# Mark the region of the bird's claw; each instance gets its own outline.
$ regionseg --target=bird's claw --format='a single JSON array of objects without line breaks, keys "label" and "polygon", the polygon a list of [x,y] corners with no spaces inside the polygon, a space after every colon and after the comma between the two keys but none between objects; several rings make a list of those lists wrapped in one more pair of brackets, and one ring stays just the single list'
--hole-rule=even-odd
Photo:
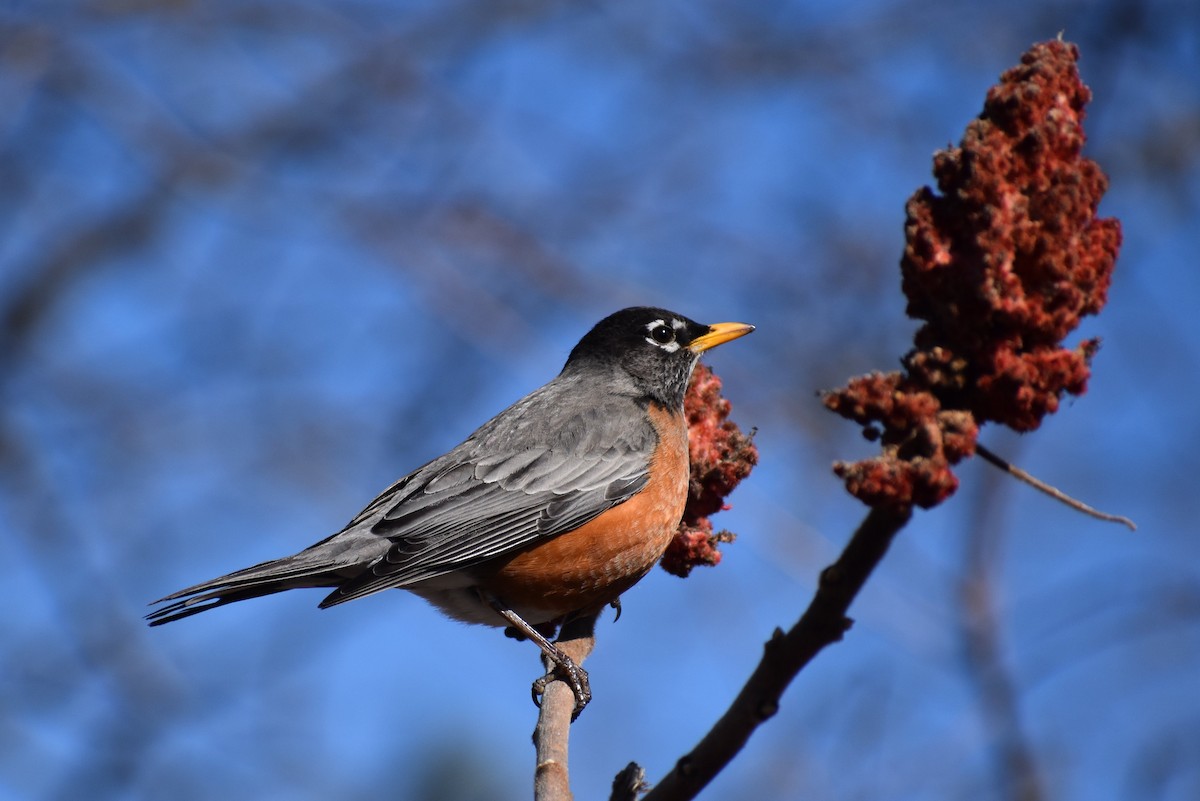
[{"label": "bird's claw", "polygon": [[620,598],[618,597],[610,602],[609,606],[615,610],[614,623],[620,620],[622,609]]},{"label": "bird's claw", "polygon": [[533,682],[531,689],[534,704],[541,708],[541,699],[549,685],[558,679],[567,683],[571,688],[575,701],[571,717],[572,721],[576,720],[580,714],[590,701],[592,696],[588,674],[584,669],[578,666],[570,659],[564,656],[562,662],[557,662],[548,673]]}]

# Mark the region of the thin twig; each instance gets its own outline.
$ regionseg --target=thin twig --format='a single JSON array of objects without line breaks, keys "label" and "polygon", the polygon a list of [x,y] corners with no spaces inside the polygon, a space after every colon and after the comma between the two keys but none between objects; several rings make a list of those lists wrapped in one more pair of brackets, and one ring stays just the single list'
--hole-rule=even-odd
[{"label": "thin twig", "polygon": [[681,801],[694,798],[739,752],[757,728],[778,710],[782,694],[800,671],[826,646],[840,640],[852,622],[846,615],[849,606],[887,550],[893,538],[909,519],[911,513],[873,509],[859,527],[837,561],[822,572],[818,588],[807,609],[796,624],[786,634],[779,628],[765,645],[763,657],[730,707],[690,753],[680,759],[672,770],[644,797],[643,801]]},{"label": "thin twig", "polygon": [[1042,481],[998,456],[977,442],[976,451],[983,459],[996,466],[1023,482],[1078,511],[1101,520],[1123,524],[1132,530],[1137,530],[1136,524],[1129,518],[1100,511],[1071,497],[1054,487]]},{"label": "thin twig", "polygon": [[[569,684],[558,679],[547,686],[542,696],[537,725],[532,736],[536,752],[536,765],[534,779],[535,801],[570,801],[573,797],[569,786],[568,751],[571,718],[576,704],[575,696]],[[579,667],[594,648],[594,630],[596,615],[576,618],[564,625],[555,643]],[[544,658],[547,669],[553,671],[554,665]]]}]

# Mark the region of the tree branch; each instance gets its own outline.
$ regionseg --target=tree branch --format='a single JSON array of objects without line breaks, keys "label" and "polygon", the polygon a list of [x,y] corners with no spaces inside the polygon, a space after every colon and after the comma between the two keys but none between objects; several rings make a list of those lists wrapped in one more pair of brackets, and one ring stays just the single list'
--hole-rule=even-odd
[{"label": "tree branch", "polygon": [[766,644],[762,659],[727,711],[691,752],[680,759],[670,773],[645,797],[645,801],[677,801],[694,798],[739,752],[756,729],[778,710],[781,696],[799,672],[825,647],[840,640],[853,621],[846,616],[850,605],[888,549],[894,537],[910,518],[912,512],[873,509],[857,530],[837,561],[822,572],[817,590],[809,606],[796,624],[786,634],[778,628]]},{"label": "tree branch", "polygon": [[1035,477],[986,448],[982,444],[976,443],[976,453],[986,461],[1036,489],[1074,509],[1092,517],[1109,522],[1116,522],[1124,525],[1136,532],[1137,526],[1130,518],[1100,511],[1070,496],[1053,486]]},{"label": "tree branch", "polygon": [[[535,801],[568,801],[573,798],[569,785],[568,750],[571,719],[576,701],[570,684],[557,679],[547,686],[542,696],[538,719],[533,735],[536,757],[534,780]],[[590,654],[595,644],[594,631],[597,615],[591,615],[571,620],[563,626],[555,644],[579,667]],[[553,670],[554,666],[548,659],[542,658],[547,670]]]}]

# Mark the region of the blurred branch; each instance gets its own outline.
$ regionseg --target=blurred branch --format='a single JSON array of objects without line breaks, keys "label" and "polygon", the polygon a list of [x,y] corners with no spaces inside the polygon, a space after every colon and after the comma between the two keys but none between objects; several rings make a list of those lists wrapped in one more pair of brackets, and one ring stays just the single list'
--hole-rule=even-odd
[{"label": "blurred branch", "polygon": [[77,279],[100,261],[143,247],[160,225],[167,209],[168,187],[162,183],[154,183],[142,193],[93,223],[57,240],[43,252],[39,263],[33,267],[24,286],[11,291],[12,298],[0,312],[0,363],[8,362],[27,339],[29,334]]},{"label": "blurred branch", "polygon": [[400,68],[393,40],[385,39],[362,51],[350,50],[350,56],[293,93],[291,102],[266,109],[231,132],[208,138],[175,122],[130,86],[127,78],[78,48],[65,36],[57,36],[51,47],[57,71],[44,80],[71,88],[72,99],[116,132],[117,141],[125,142],[156,164],[140,192],[85,226],[50,234],[48,246],[34,252],[31,263],[13,271],[28,276],[24,285],[5,291],[10,298],[0,313],[0,361],[9,359],[72,283],[92,269],[122,253],[143,249],[156,237],[170,217],[172,197],[191,185],[211,189],[230,185],[238,177],[256,169],[273,149],[293,147],[298,138],[311,150],[342,136],[344,129],[330,121],[411,89],[411,82],[399,79],[409,71]]},{"label": "blurred branch", "polygon": [[1002,509],[1000,498],[1003,483],[997,474],[989,473],[983,480],[967,537],[959,589],[959,610],[967,671],[977,690],[984,727],[992,741],[995,779],[1003,797],[1009,801],[1040,801],[1045,798],[1036,758],[1020,720],[1018,691],[1003,658],[1004,650],[995,594],[995,566],[1003,562],[999,554],[1002,528],[996,519]]},{"label": "blurred branch", "polygon": [[[25,550],[40,594],[51,607],[54,632],[33,632],[26,642],[7,641],[10,659],[18,663],[53,652],[61,641],[69,654],[44,680],[49,693],[59,692],[76,703],[87,687],[102,683],[110,703],[104,713],[85,716],[78,722],[89,742],[105,744],[72,764],[59,764],[49,775],[45,798],[63,801],[104,796],[108,788],[125,787],[127,776],[137,771],[137,760],[153,748],[163,721],[178,712],[183,694],[160,657],[151,650],[139,633],[139,618],[122,600],[122,576],[108,560],[95,558],[94,529],[76,519],[62,500],[63,486],[44,450],[10,417],[0,415],[0,493],[12,515],[13,540]],[[0,699],[6,710],[19,717],[30,706],[36,706],[38,693],[4,684]],[[68,561],[72,582],[63,579],[64,560]],[[40,599],[23,599],[34,606]]]}]

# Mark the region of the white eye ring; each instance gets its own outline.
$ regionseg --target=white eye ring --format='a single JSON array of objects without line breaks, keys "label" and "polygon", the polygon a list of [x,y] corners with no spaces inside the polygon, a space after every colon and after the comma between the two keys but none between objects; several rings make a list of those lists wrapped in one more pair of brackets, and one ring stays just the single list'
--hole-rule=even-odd
[{"label": "white eye ring", "polygon": [[659,324],[650,329],[650,338],[657,344],[665,346],[675,341],[675,331],[663,324]]},{"label": "white eye ring", "polygon": [[645,337],[645,341],[670,353],[679,351],[680,345],[676,338],[678,332],[684,328],[686,324],[674,319],[669,327],[662,318],[651,322],[645,326],[650,335]]}]

